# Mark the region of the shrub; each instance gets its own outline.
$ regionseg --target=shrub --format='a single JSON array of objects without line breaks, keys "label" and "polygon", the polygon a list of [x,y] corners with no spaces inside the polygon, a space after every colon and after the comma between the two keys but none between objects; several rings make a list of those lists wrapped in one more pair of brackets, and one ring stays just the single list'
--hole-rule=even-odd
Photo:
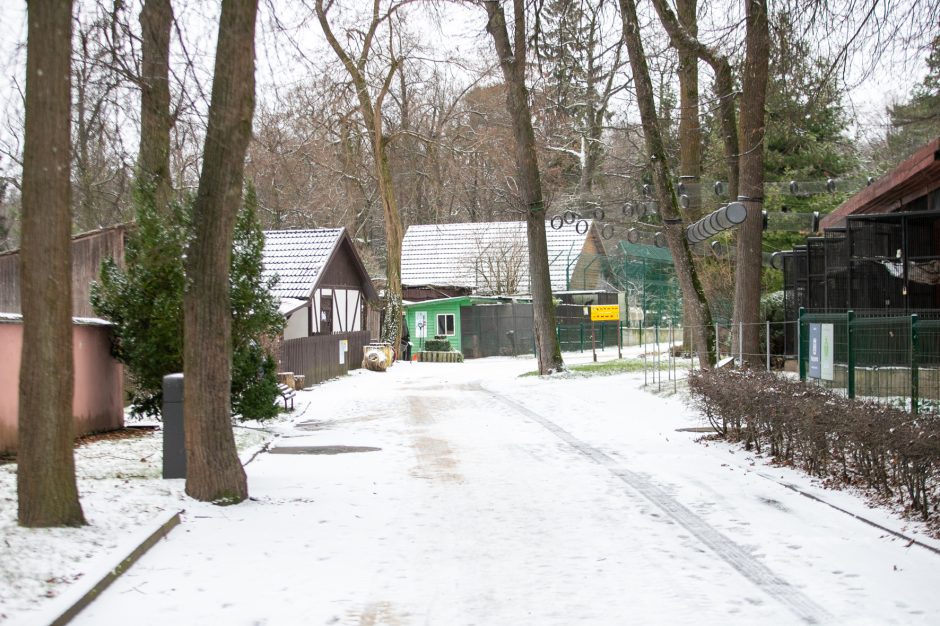
[{"label": "shrub", "polygon": [[446,352],[452,349],[449,339],[445,336],[441,335],[437,335],[432,339],[425,340],[424,349],[425,351],[440,352]]},{"label": "shrub", "polygon": [[[93,284],[91,299],[96,314],[114,322],[113,354],[127,366],[133,385],[131,400],[135,413],[157,416],[162,409],[162,380],[164,375],[182,371],[184,260],[191,229],[190,212],[191,202],[173,203],[163,215],[155,207],[152,190],[139,185],[134,194],[137,228],[129,234],[126,249],[126,269],[122,270],[110,259],[103,264],[99,283]],[[274,282],[261,279],[261,262],[264,240],[255,210],[255,195],[249,186],[235,226],[231,270],[232,336],[233,359],[231,396],[233,412],[248,419],[268,419],[278,414],[274,401],[277,393],[276,364],[260,346],[262,336],[280,334],[284,323],[270,290]]]},{"label": "shrub", "polygon": [[763,371],[713,370],[694,372],[688,379],[694,402],[720,435],[731,441],[743,442],[746,448],[769,453],[779,462],[799,466],[813,475],[870,489],[882,496],[897,499],[902,505],[926,519],[938,506],[938,489],[940,485],[940,415],[913,415],[899,408],[870,401],[850,400],[817,386],[787,379]]},{"label": "shrub", "polygon": [[[785,353],[785,322],[786,322],[783,291],[777,291],[766,295],[761,298],[761,304],[762,320],[770,322],[770,350],[772,355],[780,355]],[[760,341],[763,346],[766,341],[766,325],[760,324]]]}]

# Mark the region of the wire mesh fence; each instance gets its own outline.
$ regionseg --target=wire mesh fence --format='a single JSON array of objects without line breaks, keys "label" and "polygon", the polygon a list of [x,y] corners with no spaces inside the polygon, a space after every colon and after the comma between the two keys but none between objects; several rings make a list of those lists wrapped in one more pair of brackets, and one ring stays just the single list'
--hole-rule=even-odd
[{"label": "wire mesh fence", "polygon": [[[751,368],[776,372],[828,390],[844,397],[875,400],[917,413],[940,413],[940,319],[921,319],[918,315],[890,316],[857,316],[851,311],[843,313],[808,313],[804,311],[797,322],[765,322],[755,325],[716,323],[709,331],[712,352],[720,365],[746,365]],[[654,340],[656,329],[643,329],[650,338],[641,352],[646,382],[660,384],[660,371],[667,381],[682,378],[685,370],[701,368],[698,350],[689,340],[694,333],[678,331],[674,340]],[[745,335],[757,325],[757,350],[744,350]],[[786,337],[796,337],[791,349]]]},{"label": "wire mesh fence", "polygon": [[[918,315],[872,316],[857,316],[850,311],[844,314],[801,314],[800,319],[800,350],[798,358],[801,379],[830,388],[851,398],[873,399],[905,408],[916,413],[926,409],[936,412],[940,399],[940,320],[921,320]],[[827,351],[826,337],[831,337],[831,351]]]}]

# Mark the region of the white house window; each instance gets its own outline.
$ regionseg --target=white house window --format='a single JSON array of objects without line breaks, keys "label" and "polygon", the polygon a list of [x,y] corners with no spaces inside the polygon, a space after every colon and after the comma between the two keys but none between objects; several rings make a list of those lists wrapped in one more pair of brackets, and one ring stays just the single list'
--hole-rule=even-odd
[{"label": "white house window", "polygon": [[454,336],[455,334],[455,318],[454,314],[437,314],[437,335]]}]

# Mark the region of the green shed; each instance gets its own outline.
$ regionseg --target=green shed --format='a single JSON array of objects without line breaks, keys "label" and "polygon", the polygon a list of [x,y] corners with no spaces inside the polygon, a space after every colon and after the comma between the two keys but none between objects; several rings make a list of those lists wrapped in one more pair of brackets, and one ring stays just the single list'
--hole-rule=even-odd
[{"label": "green shed", "polygon": [[423,351],[426,339],[432,339],[437,335],[444,335],[449,339],[453,349],[462,352],[460,317],[460,308],[480,304],[495,304],[506,301],[506,298],[467,296],[460,296],[404,304],[404,310],[413,352]]}]

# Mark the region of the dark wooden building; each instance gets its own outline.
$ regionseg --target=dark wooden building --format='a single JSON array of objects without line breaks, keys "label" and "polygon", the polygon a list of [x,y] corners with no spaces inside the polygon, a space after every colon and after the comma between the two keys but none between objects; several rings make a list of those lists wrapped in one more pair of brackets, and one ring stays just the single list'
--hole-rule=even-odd
[{"label": "dark wooden building", "polygon": [[[72,287],[73,317],[91,318],[95,316],[90,301],[91,283],[99,279],[101,263],[108,258],[114,259],[118,266],[124,267],[124,258],[125,244],[128,230],[134,226],[130,224],[123,224],[76,235],[72,240]],[[21,313],[20,292],[19,249],[0,254],[0,313]]]},{"label": "dark wooden building", "polygon": [[287,326],[282,337],[286,340],[324,334],[370,330],[378,335],[377,292],[345,228],[266,231],[263,261],[265,278],[275,276],[278,280],[272,291],[281,299],[281,311],[287,318]]}]

